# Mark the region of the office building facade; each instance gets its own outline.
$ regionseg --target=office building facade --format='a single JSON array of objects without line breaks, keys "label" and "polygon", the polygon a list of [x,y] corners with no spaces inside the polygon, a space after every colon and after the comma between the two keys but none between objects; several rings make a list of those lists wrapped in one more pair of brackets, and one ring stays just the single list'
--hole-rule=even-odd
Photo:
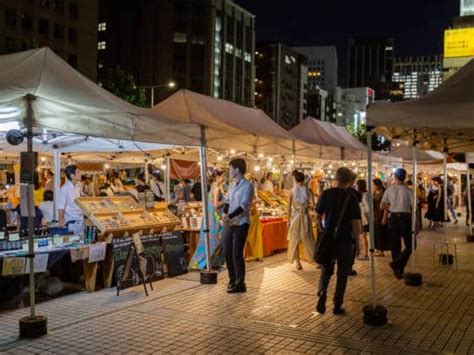
[{"label": "office building facade", "polygon": [[362,87],[360,88],[350,88],[344,89],[340,88],[336,88],[335,93],[335,98],[338,106],[337,123],[344,126],[353,125],[356,127],[366,123],[366,118],[367,106],[371,103],[375,101],[375,91],[368,87]]},{"label": "office building facade", "polygon": [[443,61],[442,56],[434,56],[399,57],[396,57],[394,63],[394,70],[392,78],[392,82],[400,83],[400,87],[403,91],[403,99],[415,99],[423,96],[437,88],[442,83],[443,65]]},{"label": "office building facade", "polygon": [[98,0],[0,0],[0,54],[10,53],[45,46],[50,47],[67,62],[93,81],[97,80],[97,44]]},{"label": "office building facade", "polygon": [[99,19],[99,77],[108,69],[118,65],[134,76],[139,86],[156,87],[155,98],[157,102],[172,93],[166,84],[174,81],[176,89],[188,89],[207,95],[228,100],[248,106],[254,106],[255,77],[254,66],[255,38],[254,15],[229,0],[160,0],[152,1],[138,0],[133,2],[121,0],[102,0],[100,4]]},{"label": "office building facade", "polygon": [[390,82],[392,77],[394,57],[394,41],[390,38],[384,38],[380,39],[351,39],[348,43],[348,56],[347,85],[348,88],[368,87],[376,87],[381,83]]},{"label": "office building facade", "polygon": [[330,93],[331,94],[338,85],[338,61],[337,50],[335,46],[309,46],[307,47],[294,47],[293,49],[307,57],[308,63],[308,90],[320,88]]},{"label": "office building facade", "polygon": [[307,62],[307,58],[289,47],[285,46],[280,43],[258,44],[256,54],[256,74],[255,105],[264,111],[279,124],[284,128],[289,129],[297,125],[300,121],[306,117],[307,109],[308,71]]}]

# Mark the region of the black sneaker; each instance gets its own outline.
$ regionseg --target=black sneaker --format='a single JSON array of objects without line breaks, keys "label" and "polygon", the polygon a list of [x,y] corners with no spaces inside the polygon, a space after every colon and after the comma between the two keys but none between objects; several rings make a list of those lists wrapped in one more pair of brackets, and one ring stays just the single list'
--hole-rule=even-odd
[{"label": "black sneaker", "polygon": [[334,307],[333,312],[334,315],[345,315],[347,313],[344,308],[340,307]]},{"label": "black sneaker", "polygon": [[234,284],[229,282],[227,286],[227,290],[229,290],[233,288],[234,286]]},{"label": "black sneaker", "polygon": [[226,293],[244,293],[248,290],[246,290],[246,285],[244,284],[239,286],[234,286],[226,291],[228,292]]},{"label": "black sneaker", "polygon": [[326,311],[326,294],[323,294],[319,296],[319,299],[316,307],[316,311],[321,314],[324,314]]},{"label": "black sneaker", "polygon": [[397,267],[394,262],[390,262],[389,266],[391,267],[395,277],[400,280],[401,279],[403,278],[403,272],[399,269]]}]

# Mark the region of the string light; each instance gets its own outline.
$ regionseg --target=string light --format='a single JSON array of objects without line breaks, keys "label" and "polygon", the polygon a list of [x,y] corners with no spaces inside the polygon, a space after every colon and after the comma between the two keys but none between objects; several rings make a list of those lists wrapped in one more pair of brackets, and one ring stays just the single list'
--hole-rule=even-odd
[{"label": "string light", "polygon": [[237,152],[233,149],[231,149],[230,151],[230,155],[231,153],[232,155],[236,153]]},{"label": "string light", "polygon": [[107,171],[110,167],[110,165],[108,164],[104,164],[105,171],[106,169]]},{"label": "string light", "polygon": [[258,158],[262,159],[264,156],[264,154],[263,153],[259,153],[258,156]]},{"label": "string light", "polygon": [[162,170],[166,170],[166,165],[164,164],[162,164],[161,167]]},{"label": "string light", "polygon": [[218,161],[222,161],[223,160],[223,156],[219,155],[218,154],[217,159]]},{"label": "string light", "polygon": [[254,167],[254,171],[257,172],[261,170],[261,167],[259,165],[255,165]]},{"label": "string light", "polygon": [[46,161],[46,157],[42,156],[44,157],[41,157],[41,161],[44,162]]}]

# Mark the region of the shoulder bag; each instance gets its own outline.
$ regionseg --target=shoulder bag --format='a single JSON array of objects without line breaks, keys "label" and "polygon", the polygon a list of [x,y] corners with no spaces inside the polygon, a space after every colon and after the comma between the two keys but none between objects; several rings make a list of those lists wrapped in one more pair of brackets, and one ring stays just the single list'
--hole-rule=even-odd
[{"label": "shoulder bag", "polygon": [[336,240],[340,226],[344,217],[346,213],[351,195],[351,192],[348,192],[344,202],[342,210],[336,225],[334,229],[325,228],[318,237],[315,244],[314,257],[314,261],[318,264],[327,264],[331,262],[335,259],[337,246],[336,244]]}]

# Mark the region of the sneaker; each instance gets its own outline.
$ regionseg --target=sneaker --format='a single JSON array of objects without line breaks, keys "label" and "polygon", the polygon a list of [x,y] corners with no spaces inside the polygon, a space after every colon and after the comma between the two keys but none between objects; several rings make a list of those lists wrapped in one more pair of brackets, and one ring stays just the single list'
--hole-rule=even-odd
[{"label": "sneaker", "polygon": [[403,272],[397,268],[394,262],[390,262],[389,266],[391,267],[395,277],[398,279],[402,279],[403,277]]},{"label": "sneaker", "polygon": [[324,314],[326,311],[326,294],[322,294],[319,298],[316,308],[316,311],[321,314]]},{"label": "sneaker", "polygon": [[233,288],[234,286],[234,284],[229,282],[227,286],[227,290],[229,290]]},{"label": "sneaker", "polygon": [[333,312],[334,315],[346,315],[347,313],[344,308],[340,307],[334,307]]},{"label": "sneaker", "polygon": [[246,290],[246,286],[244,283],[243,285],[237,286],[235,286],[227,290],[227,293],[244,293],[248,290]]}]

